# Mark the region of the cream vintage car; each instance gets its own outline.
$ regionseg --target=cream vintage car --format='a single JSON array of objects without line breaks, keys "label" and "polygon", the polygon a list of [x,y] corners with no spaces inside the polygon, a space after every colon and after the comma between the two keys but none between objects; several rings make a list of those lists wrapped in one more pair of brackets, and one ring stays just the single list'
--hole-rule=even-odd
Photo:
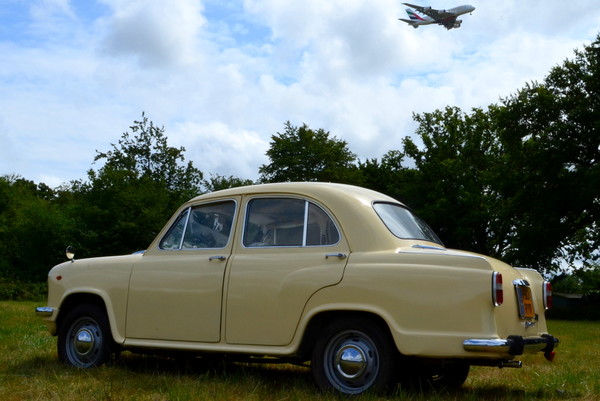
[{"label": "cream vintage car", "polygon": [[429,227],[401,203],[385,195],[359,187],[325,183],[282,183],[235,188],[198,196],[181,207],[145,252],[129,255],[68,261],[53,268],[49,274],[48,306],[35,309],[53,335],[58,335],[58,356],[65,363],[84,368],[98,366],[120,351],[189,351],[191,355],[224,354],[235,357],[274,357],[286,362],[309,363],[319,387],[349,394],[390,389],[403,378],[416,377],[447,386],[460,386],[466,379],[470,366],[521,367],[521,362],[513,358],[524,353],[540,352],[551,361],[558,340],[548,333],[544,313],[551,303],[551,288],[536,271],[513,267],[487,256],[445,248]]}]

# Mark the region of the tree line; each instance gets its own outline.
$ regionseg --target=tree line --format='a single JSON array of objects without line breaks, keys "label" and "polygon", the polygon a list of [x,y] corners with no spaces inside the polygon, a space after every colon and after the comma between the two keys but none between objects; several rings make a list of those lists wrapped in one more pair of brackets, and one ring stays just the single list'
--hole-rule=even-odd
[{"label": "tree line", "polygon": [[64,260],[65,245],[75,246],[80,257],[122,254],[144,249],[180,204],[198,194],[235,186],[287,181],[325,181],[346,183],[375,189],[406,203],[428,222],[448,247],[463,249],[498,257],[513,265],[534,268],[547,273],[568,265],[581,269],[598,267],[600,189],[600,34],[594,42],[575,52],[575,57],[553,68],[543,81],[529,83],[515,93],[486,108],[475,108],[467,112],[455,107],[412,115],[418,126],[414,135],[404,137],[396,147],[379,158],[359,160],[345,141],[325,130],[285,123],[283,131],[272,135],[267,155],[270,162],[259,167],[257,183],[237,176],[206,175],[185,158],[185,148],[170,147],[163,127],[158,127],[143,114],[107,152],[98,151],[86,178],[54,188],[14,175],[0,176],[0,281],[44,282],[49,267]]}]

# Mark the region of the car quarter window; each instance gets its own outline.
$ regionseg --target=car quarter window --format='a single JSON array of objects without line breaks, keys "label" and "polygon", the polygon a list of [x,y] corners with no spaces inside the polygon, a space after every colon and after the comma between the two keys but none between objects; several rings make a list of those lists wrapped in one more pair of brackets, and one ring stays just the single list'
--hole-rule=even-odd
[{"label": "car quarter window", "polygon": [[191,207],[182,212],[160,243],[160,248],[167,250],[192,249],[222,248],[226,246],[229,240],[235,211],[235,201],[222,201]]},{"label": "car quarter window", "polygon": [[244,246],[249,247],[313,246],[335,245],[339,241],[340,237],[338,229],[329,215],[321,208],[315,204],[302,199],[288,198],[261,198],[252,200],[248,203],[243,240]]},{"label": "car quarter window", "polygon": [[376,212],[389,230],[397,237],[403,239],[414,239],[423,240],[443,244],[431,228],[422,220],[408,209],[400,205],[383,202],[378,202],[373,205]]}]

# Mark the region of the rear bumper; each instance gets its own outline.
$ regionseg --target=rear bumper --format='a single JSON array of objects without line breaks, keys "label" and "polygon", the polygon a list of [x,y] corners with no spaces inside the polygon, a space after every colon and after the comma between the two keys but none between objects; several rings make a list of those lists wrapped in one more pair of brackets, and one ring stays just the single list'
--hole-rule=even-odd
[{"label": "rear bumper", "polygon": [[497,354],[520,355],[527,353],[544,352],[545,358],[551,360],[553,356],[553,351],[560,341],[555,337],[545,333],[544,335],[537,337],[510,336],[505,339],[468,339],[463,342],[463,346],[466,351],[475,352],[479,352]]}]

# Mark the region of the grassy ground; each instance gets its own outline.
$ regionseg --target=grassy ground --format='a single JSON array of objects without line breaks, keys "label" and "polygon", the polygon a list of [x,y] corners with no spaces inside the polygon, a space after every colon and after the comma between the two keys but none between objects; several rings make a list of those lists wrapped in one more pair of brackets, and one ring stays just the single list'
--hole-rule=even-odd
[{"label": "grassy ground", "polygon": [[[56,339],[50,336],[33,311],[36,304],[29,302],[0,302],[0,401],[20,400],[96,400],[100,401],[135,400],[164,401],[187,400],[247,400],[251,401],[302,400],[348,400],[345,398],[319,392],[313,383],[308,369],[286,365],[261,365],[210,363],[199,360],[181,363],[168,359],[124,353],[114,364],[97,369],[81,370],[65,366],[58,362],[56,352]],[[555,363],[549,363],[540,355],[523,357],[524,367],[520,369],[473,368],[464,388],[455,392],[441,391],[437,392],[399,389],[386,399],[393,400],[511,400],[600,400],[600,322],[581,322],[549,321],[550,331],[561,339]],[[360,400],[380,400],[376,395],[364,395],[353,399]]]}]

